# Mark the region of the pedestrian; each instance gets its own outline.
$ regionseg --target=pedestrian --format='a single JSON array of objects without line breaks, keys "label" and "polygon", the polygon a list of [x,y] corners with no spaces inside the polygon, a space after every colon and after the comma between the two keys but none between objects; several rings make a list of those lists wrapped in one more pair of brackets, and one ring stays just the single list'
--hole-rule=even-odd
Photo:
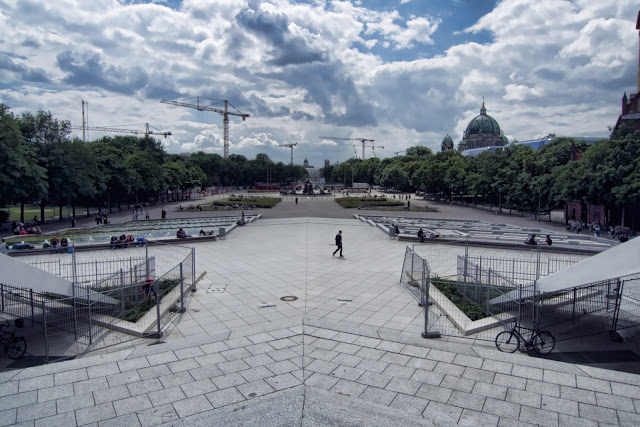
[{"label": "pedestrian", "polygon": [[297,206],[298,202],[298,197],[296,197],[295,199],[295,203]]},{"label": "pedestrian", "polygon": [[550,236],[550,235],[547,234],[545,240],[545,244],[551,246],[552,244],[552,240]]},{"label": "pedestrian", "polygon": [[419,228],[417,235],[421,242],[424,242],[424,236],[425,236],[424,232],[422,228]]},{"label": "pedestrian", "polygon": [[335,251],[333,253],[333,257],[339,250],[340,252],[340,257],[343,257],[342,250],[342,232],[341,229],[335,237],[335,243],[337,247]]},{"label": "pedestrian", "polygon": [[161,217],[162,219],[166,219],[166,214],[167,216],[166,210],[165,212],[164,207],[161,212]]},{"label": "pedestrian", "polygon": [[76,222],[76,220],[75,215],[73,218],[72,216],[71,223],[72,228],[75,228]]},{"label": "pedestrian", "polygon": [[410,212],[410,200],[408,200],[407,203],[407,208]]},{"label": "pedestrian", "polygon": [[145,219],[147,220],[150,220],[150,216],[148,210],[146,211],[146,215]]},{"label": "pedestrian", "polygon": [[9,248],[3,237],[0,242],[0,253],[3,254],[8,254],[9,250]]}]

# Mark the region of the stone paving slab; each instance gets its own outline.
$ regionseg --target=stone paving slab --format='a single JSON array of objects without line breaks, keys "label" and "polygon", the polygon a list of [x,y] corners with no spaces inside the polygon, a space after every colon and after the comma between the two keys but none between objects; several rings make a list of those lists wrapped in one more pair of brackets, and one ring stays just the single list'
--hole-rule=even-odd
[{"label": "stone paving slab", "polygon": [[[181,347],[157,344],[167,350],[143,356],[128,351],[110,354],[111,366],[139,367],[113,375],[111,369],[95,372],[96,378],[87,380],[76,363],[54,374],[70,383],[51,386],[50,374],[40,375],[42,367],[23,369],[3,383],[4,396],[0,397],[0,418],[12,423],[26,421],[44,424],[99,422],[110,425],[151,425],[176,422],[203,425],[218,422],[222,425],[288,425],[292,424],[313,425],[371,425],[371,420],[402,425],[506,425],[525,422],[555,425],[566,422],[607,423],[614,425],[634,425],[640,417],[638,374],[618,374],[592,367],[588,369],[556,361],[543,368],[527,366],[533,361],[544,366],[539,360],[520,354],[511,354],[507,363],[504,354],[488,348],[469,347],[474,356],[454,352],[461,344],[426,340],[408,343],[401,336],[388,340],[361,335],[351,326],[346,331],[303,325],[310,333],[298,334],[288,328],[209,343],[197,338],[181,340]],[[258,345],[268,345],[275,351],[302,346],[302,355],[292,352],[280,361],[253,367],[243,361],[256,357],[248,350]],[[143,378],[149,369],[166,365],[168,374]],[[97,366],[105,357],[100,355],[84,358],[84,366]],[[177,361],[191,368],[172,374],[169,366]],[[213,376],[201,379],[190,374],[206,368]],[[152,367],[135,361],[142,357],[155,360]],[[96,381],[103,387],[93,387],[87,381]],[[202,359],[202,354],[217,356],[213,359]],[[295,375],[300,365],[304,378]],[[351,361],[352,367],[340,362]]]},{"label": "stone paving slab", "polygon": [[[246,253],[255,242],[249,229],[234,230],[234,246],[229,240],[217,242],[215,246],[199,246],[198,270],[207,270],[208,279],[229,284],[224,294],[197,293],[184,316],[175,318],[163,338],[157,342],[148,341],[126,349],[112,349],[75,360],[0,373],[0,423],[38,425],[78,424],[119,425],[312,425],[519,425],[523,423],[637,425],[640,409],[640,376],[539,358],[498,352],[491,343],[451,337],[433,341],[420,338],[421,309],[398,283],[399,263],[405,246],[395,241],[379,243],[379,233],[360,221],[332,220],[318,221],[302,218],[270,224],[258,231],[265,236],[261,255],[248,267]],[[331,258],[333,233],[338,226],[345,231],[345,240],[359,249],[344,262]],[[297,305],[281,302],[280,296],[297,294]],[[247,326],[237,327],[227,323],[254,318]],[[197,335],[184,333],[195,324],[203,330]],[[277,305],[268,309],[258,307],[262,301]],[[387,259],[376,262],[384,246]],[[303,250],[309,254],[299,260],[294,257]],[[215,327],[206,320],[216,318]],[[295,240],[304,234],[306,242]]]}]

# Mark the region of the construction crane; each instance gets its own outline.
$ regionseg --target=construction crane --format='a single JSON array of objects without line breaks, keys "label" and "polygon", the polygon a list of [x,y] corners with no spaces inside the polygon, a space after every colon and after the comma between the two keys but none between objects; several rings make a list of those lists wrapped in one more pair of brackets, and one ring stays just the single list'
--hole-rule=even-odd
[{"label": "construction crane", "polygon": [[86,131],[89,130],[107,132],[132,133],[130,134],[144,134],[145,136],[152,135],[161,135],[165,137],[172,135],[172,132],[166,132],[154,131],[149,129],[149,124],[145,122],[145,130],[139,130],[122,128],[110,127],[105,127],[85,126],[87,125],[79,126],[69,126],[73,129],[83,130],[83,141],[87,142],[85,139]]},{"label": "construction crane", "polygon": [[376,145],[372,144],[371,146],[372,150],[372,157],[375,158],[375,148],[379,148],[384,149],[384,146]]},{"label": "construction crane", "polygon": [[362,144],[362,158],[364,161],[365,157],[365,143],[367,142],[371,142],[375,141],[373,139],[357,138],[353,138],[333,137],[327,137],[321,136],[320,139],[339,140],[353,140],[360,141]]},{"label": "construction crane", "polygon": [[227,100],[223,100],[224,104],[224,109],[221,109],[208,106],[203,106],[199,104],[200,97],[196,97],[196,104],[190,104],[179,101],[175,101],[163,99],[160,102],[183,107],[196,109],[199,111],[211,111],[223,115],[223,129],[224,151],[224,158],[228,158],[229,154],[229,115],[238,116],[244,121],[251,115],[239,112],[228,112],[228,105],[235,109]]},{"label": "construction crane", "polygon": [[[375,148],[380,148],[384,149],[384,146],[377,145],[373,145],[373,144],[369,146],[365,146],[372,149],[372,157],[375,157]],[[355,151],[355,147],[360,147],[357,145],[352,145],[354,148],[354,153]],[[357,159],[357,155],[356,153],[356,157]]]},{"label": "construction crane", "polygon": [[297,143],[293,143],[291,144],[281,144],[278,146],[282,147],[286,147],[291,149],[291,163],[289,164],[293,165],[293,149],[296,145],[297,147]]},{"label": "construction crane", "polygon": [[402,150],[404,151],[400,151],[393,153],[397,156],[402,153],[406,153],[406,150]]}]

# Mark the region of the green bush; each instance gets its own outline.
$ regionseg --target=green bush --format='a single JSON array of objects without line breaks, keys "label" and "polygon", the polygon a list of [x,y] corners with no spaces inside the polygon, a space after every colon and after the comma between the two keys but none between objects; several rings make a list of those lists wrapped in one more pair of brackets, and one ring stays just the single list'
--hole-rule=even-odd
[{"label": "green bush", "polygon": [[[150,309],[155,309],[156,303],[153,293],[150,298],[141,299],[142,292],[138,293],[137,292],[129,293],[127,289],[127,293],[124,298],[124,310],[125,314],[121,318],[124,320],[135,323],[146,314]],[[163,298],[177,286],[181,283],[179,279],[168,279],[166,280],[160,280],[158,283],[159,292],[158,292],[161,299]],[[105,287],[93,290],[97,292],[114,291],[109,296],[118,299],[120,298],[119,291],[120,287],[118,286]]]},{"label": "green bush", "polygon": [[446,297],[473,321],[481,319],[490,316],[490,314],[486,313],[479,305],[474,303],[462,295],[457,289],[456,282],[438,278],[431,279],[431,284],[437,288]]},{"label": "green bush", "polygon": [[225,199],[217,200],[212,203],[212,206],[224,207],[238,205],[240,206],[245,205],[252,205],[259,208],[272,208],[279,203],[282,199],[278,197],[256,197],[250,196],[248,197],[232,197]]},{"label": "green bush", "polygon": [[341,198],[336,198],[336,202],[340,204],[343,208],[356,208],[361,206],[366,207],[376,206],[389,207],[403,206],[403,202],[394,200],[389,200],[385,197],[375,197],[371,198],[365,197],[343,197]]}]

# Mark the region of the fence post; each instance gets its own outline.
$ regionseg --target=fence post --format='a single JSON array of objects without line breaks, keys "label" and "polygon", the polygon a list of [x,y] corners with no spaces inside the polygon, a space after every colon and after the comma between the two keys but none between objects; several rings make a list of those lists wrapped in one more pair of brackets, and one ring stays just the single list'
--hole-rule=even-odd
[{"label": "fence post", "polygon": [[537,253],[536,272],[536,282],[540,277],[540,250],[541,248],[539,244],[537,247]]},{"label": "fence post", "polygon": [[186,310],[184,306],[184,282],[183,267],[183,263],[180,263],[180,309],[176,312],[180,313],[184,313]]},{"label": "fence post", "polygon": [[75,251],[72,254],[72,287],[73,309],[74,336],[77,341],[77,312],[78,308],[76,292],[77,282],[76,260]]},{"label": "fence post", "polygon": [[1,282],[0,284],[0,288],[1,304],[2,309],[3,313],[5,311],[4,294],[4,286]]},{"label": "fence post", "polygon": [[133,274],[133,266],[132,257],[130,257],[129,264],[130,264],[129,269],[130,283],[134,283]]},{"label": "fence post", "polygon": [[91,346],[92,342],[92,332],[91,311],[91,292],[90,287],[86,287],[87,297],[87,311],[88,311],[87,315],[88,319],[89,335],[89,343]]},{"label": "fence post", "polygon": [[35,313],[34,309],[33,290],[34,289],[30,288],[30,296],[31,314],[31,326],[33,326],[34,322],[34,313]]},{"label": "fence post", "polygon": [[195,258],[195,248],[191,248],[192,254],[191,255],[192,263],[192,280],[191,291],[194,292],[197,290],[196,285],[196,277]]},{"label": "fence post", "polygon": [[45,362],[49,364],[49,356],[48,335],[48,330],[47,325],[46,312],[45,301],[43,300],[41,304],[42,304],[43,322],[44,327],[43,329],[44,333],[45,355]]},{"label": "fence post", "polygon": [[145,240],[145,270],[146,268],[145,275],[145,279],[149,279],[150,278],[149,269],[149,264],[148,247],[149,241],[147,240]]},{"label": "fence post", "polygon": [[441,336],[440,332],[428,332],[428,322],[429,300],[430,273],[430,271],[427,271],[426,264],[426,260],[422,259],[422,278],[424,293],[425,294],[424,299],[425,302],[423,306],[424,314],[424,330],[422,333],[422,337],[426,339],[438,338],[442,337]]},{"label": "fence post", "polygon": [[100,282],[99,281],[98,264],[98,260],[96,260],[95,263],[95,269],[96,283]]},{"label": "fence post", "polygon": [[[522,290],[523,285],[519,283],[518,288],[519,292],[518,305],[518,324],[521,324],[522,322]],[[534,299],[534,303],[535,305],[535,301]]]},{"label": "fence post", "polygon": [[465,241],[465,251],[464,258],[463,277],[463,281],[465,284],[467,280],[468,268],[468,237]]},{"label": "fence post", "polygon": [[[120,278],[121,300],[121,311],[123,316],[125,312],[125,292],[124,287],[125,289],[124,282],[124,274],[122,268],[120,270]],[[136,294],[136,299],[137,297],[137,292]]]},{"label": "fence post", "polygon": [[[157,338],[161,338],[163,334],[162,335],[161,326],[161,313],[160,306],[161,302],[160,298],[158,298],[156,300],[157,328],[157,332],[156,336]],[[156,294],[159,297],[160,293],[159,284],[159,280],[155,280],[153,286],[155,286]]]}]

